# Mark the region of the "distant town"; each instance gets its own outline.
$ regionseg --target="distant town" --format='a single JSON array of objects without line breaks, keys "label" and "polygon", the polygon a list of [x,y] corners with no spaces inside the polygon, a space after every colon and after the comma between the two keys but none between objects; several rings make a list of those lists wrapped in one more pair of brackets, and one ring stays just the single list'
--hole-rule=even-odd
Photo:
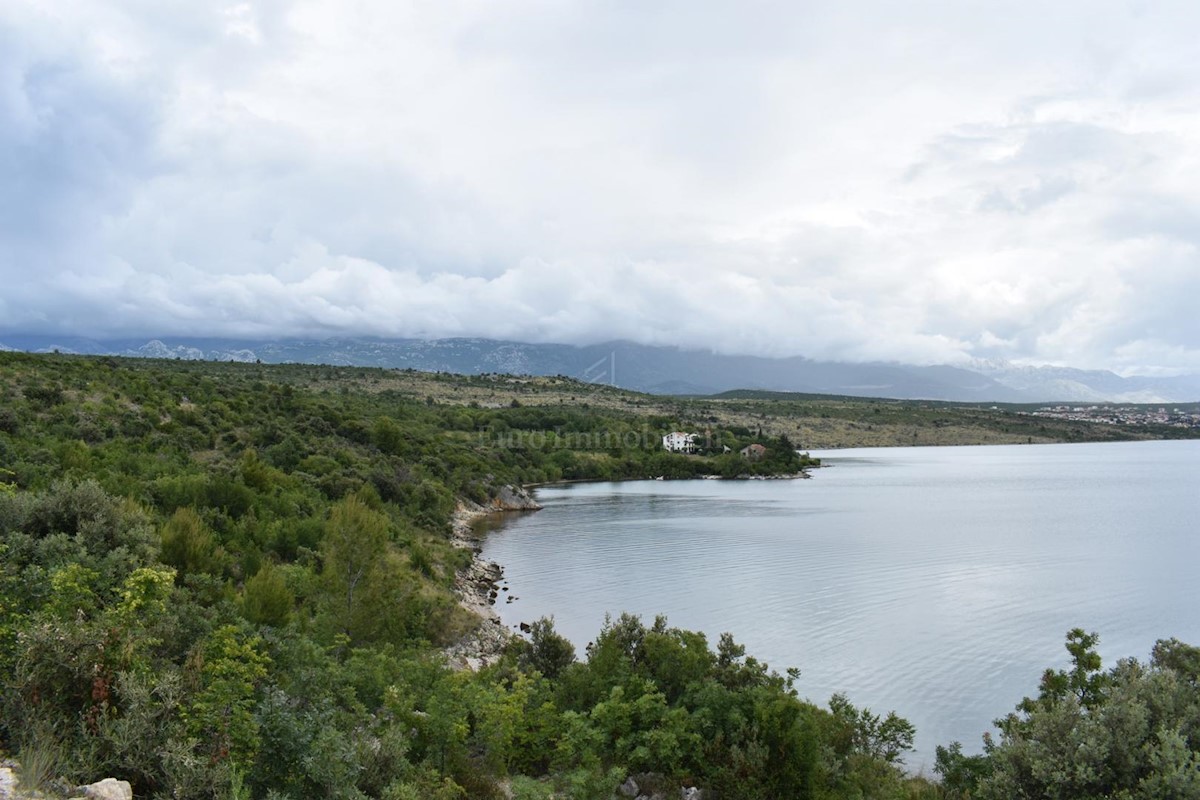
[{"label": "distant town", "polygon": [[1169,410],[1165,407],[1154,409],[1141,406],[1126,406],[1094,405],[1088,406],[1054,405],[1027,412],[1018,412],[1024,415],[1057,419],[1115,425],[1163,426],[1182,428],[1200,428],[1200,412],[1183,410],[1177,407]]}]

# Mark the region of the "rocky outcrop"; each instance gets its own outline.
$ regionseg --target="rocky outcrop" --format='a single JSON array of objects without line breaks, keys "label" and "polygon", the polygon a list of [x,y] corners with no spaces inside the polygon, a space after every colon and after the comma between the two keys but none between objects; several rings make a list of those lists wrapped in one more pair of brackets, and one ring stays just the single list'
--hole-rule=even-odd
[{"label": "rocky outcrop", "polygon": [[503,487],[490,502],[491,509],[499,511],[513,511],[538,510],[543,507],[535,500],[530,492],[522,487],[509,485]]},{"label": "rocky outcrop", "polygon": [[514,636],[503,624],[493,606],[498,596],[498,586],[503,577],[502,566],[481,559],[481,537],[474,527],[474,523],[481,518],[497,512],[538,510],[542,507],[525,488],[505,485],[486,505],[463,501],[457,508],[452,521],[452,541],[456,546],[471,550],[474,556],[470,565],[456,575],[455,589],[460,605],[480,618],[481,622],[476,628],[444,651],[453,667],[477,669],[487,665],[499,658]]},{"label": "rocky outcrop", "polygon": [[497,564],[480,559],[477,549],[470,565],[456,575],[455,586],[460,605],[480,618],[480,623],[468,634],[444,650],[452,666],[470,669],[478,669],[498,659],[512,639],[512,634],[504,626],[493,606],[497,592],[497,587],[502,577],[502,568]]}]

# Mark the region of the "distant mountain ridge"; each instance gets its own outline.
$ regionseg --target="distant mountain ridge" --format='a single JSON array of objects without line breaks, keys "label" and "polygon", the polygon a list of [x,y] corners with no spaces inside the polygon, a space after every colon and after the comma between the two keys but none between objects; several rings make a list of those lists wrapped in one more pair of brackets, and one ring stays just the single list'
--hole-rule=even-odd
[{"label": "distant mountain ridge", "polygon": [[1069,400],[1079,402],[1155,403],[1164,402],[1188,402],[1200,397],[1200,376],[1188,375],[1174,377],[1120,376],[1110,371],[1077,369],[1066,367],[1044,366],[1020,366],[1001,361],[974,361],[967,366],[971,370],[987,376],[1013,389],[1042,398]]},{"label": "distant mountain ridge", "polygon": [[153,358],[278,363],[291,362],[443,371],[467,374],[494,373],[561,375],[658,394],[710,394],[739,389],[968,402],[1087,402],[1166,403],[1200,400],[1200,375],[1161,378],[1141,376],[1121,377],[1112,372],[1053,367],[1020,367],[1005,362],[977,361],[968,366],[922,366],[893,363],[854,363],[814,361],[803,357],[777,358],[729,355],[620,341],[586,346],[525,343],[473,338],[414,339],[337,338],[260,341],[194,338],[99,340],[81,338],[8,335],[0,348],[39,352],[54,351]]}]

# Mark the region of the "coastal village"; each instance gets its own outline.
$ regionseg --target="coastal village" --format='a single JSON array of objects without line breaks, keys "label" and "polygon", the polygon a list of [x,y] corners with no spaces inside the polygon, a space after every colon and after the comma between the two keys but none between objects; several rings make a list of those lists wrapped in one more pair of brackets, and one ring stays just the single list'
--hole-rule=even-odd
[{"label": "coastal village", "polygon": [[1200,411],[1195,410],[1189,411],[1177,407],[1168,411],[1164,406],[1154,409],[1143,406],[1116,406],[1106,405],[1074,406],[1061,404],[1052,406],[1046,406],[1030,412],[1019,412],[1023,415],[1064,420],[1114,425],[1161,426],[1180,428],[1200,429]]}]

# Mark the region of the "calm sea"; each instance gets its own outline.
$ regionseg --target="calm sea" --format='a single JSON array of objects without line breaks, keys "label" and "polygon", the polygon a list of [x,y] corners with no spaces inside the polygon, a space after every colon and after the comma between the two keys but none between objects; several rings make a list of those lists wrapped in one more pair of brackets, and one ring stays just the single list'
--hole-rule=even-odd
[{"label": "calm sea", "polygon": [[486,538],[483,557],[503,564],[513,603],[502,593],[497,607],[507,625],[553,615],[558,630],[581,647],[594,637],[608,613],[666,614],[671,625],[707,632],[711,644],[725,630],[773,668],[799,667],[801,694],[823,705],[834,691],[878,712],[894,710],[917,725],[917,752],[906,759],[911,769],[932,768],[934,745],[960,740],[968,751],[979,751],[981,734],[1026,695],[1034,694],[1043,669],[1065,666],[1064,633],[1076,626],[1099,632],[1106,666],[1125,656],[1147,657],[1154,640],[1173,636],[1200,645],[1200,441],[1060,445],[859,449],[816,453],[828,464],[810,480],[641,482],[584,484],[540,489],[543,511],[515,517]]}]

